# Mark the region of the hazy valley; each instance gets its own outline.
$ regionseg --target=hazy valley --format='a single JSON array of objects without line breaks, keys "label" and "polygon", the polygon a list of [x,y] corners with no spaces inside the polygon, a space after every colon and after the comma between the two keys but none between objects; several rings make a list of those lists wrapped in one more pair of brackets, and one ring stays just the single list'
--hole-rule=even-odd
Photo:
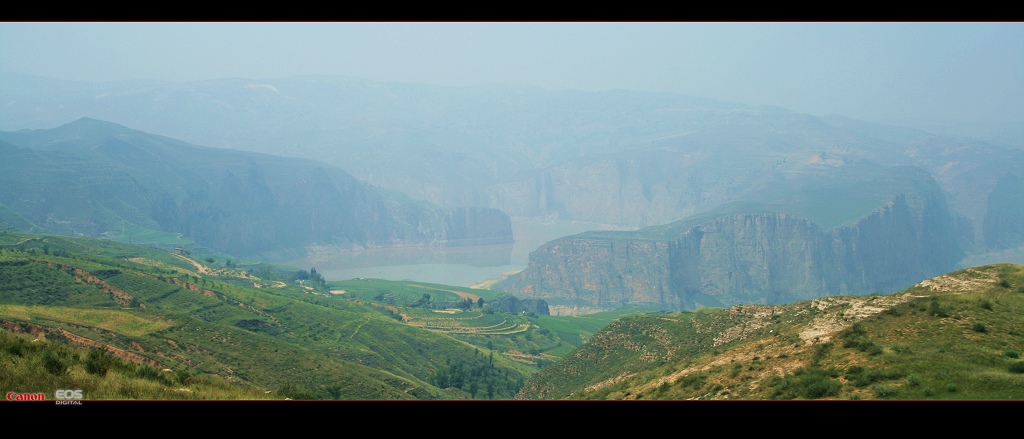
[{"label": "hazy valley", "polygon": [[[907,128],[662,93],[553,91],[523,86],[440,87],[324,76],[261,80],[84,83],[0,72],[0,179],[0,321],[7,330],[85,350],[26,348],[31,341],[4,334],[8,386],[47,385],[33,374],[89,389],[94,398],[195,399],[241,398],[344,399],[578,399],[955,398],[1020,399],[1020,303],[1024,281],[1016,264],[972,267],[993,262],[1024,263],[1024,150],[974,139],[943,136]],[[952,364],[957,354],[963,364],[942,370],[919,365],[935,357]],[[237,386],[239,394],[209,390]]]}]

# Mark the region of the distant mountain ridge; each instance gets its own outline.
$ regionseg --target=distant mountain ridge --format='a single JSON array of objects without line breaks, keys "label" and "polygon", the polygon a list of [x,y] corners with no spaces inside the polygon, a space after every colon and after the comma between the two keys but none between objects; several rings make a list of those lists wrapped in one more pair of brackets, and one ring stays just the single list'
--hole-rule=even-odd
[{"label": "distant mountain ridge", "polygon": [[269,79],[234,78],[189,82],[129,81],[86,83],[4,73],[0,90],[0,128],[51,128],[86,115],[203,145],[310,158],[336,165],[364,181],[446,207],[490,207],[517,217],[565,219],[640,227],[664,224],[741,200],[773,183],[776,174],[805,172],[820,163],[868,160],[887,166],[916,166],[930,173],[942,189],[953,212],[969,220],[973,228],[971,253],[1018,247],[1024,243],[1008,237],[998,219],[1024,215],[1019,203],[989,209],[1008,195],[1003,190],[989,201],[999,179],[1007,175],[1024,176],[1024,151],[969,139],[957,139],[913,129],[862,122],[839,116],[816,117],[775,107],[758,107],[673,94],[624,91],[587,92],[509,85],[450,87],[383,82],[340,76],[309,76]]},{"label": "distant mountain ridge", "polygon": [[16,228],[76,235],[130,237],[129,232],[142,234],[154,231],[174,233],[220,251],[238,256],[280,258],[303,254],[305,246],[330,244],[341,248],[509,243],[512,238],[509,217],[502,212],[484,208],[442,208],[411,200],[397,193],[368,186],[340,169],[310,160],[203,147],[93,119],[86,118],[49,130],[0,132],[0,149],[9,159],[0,163],[0,203],[8,213],[0,218]]}]

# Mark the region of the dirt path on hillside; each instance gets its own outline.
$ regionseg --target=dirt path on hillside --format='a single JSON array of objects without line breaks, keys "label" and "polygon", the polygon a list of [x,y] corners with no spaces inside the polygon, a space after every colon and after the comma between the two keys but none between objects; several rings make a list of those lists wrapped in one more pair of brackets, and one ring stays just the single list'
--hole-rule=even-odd
[{"label": "dirt path on hillside", "polygon": [[495,284],[513,275],[517,274],[523,270],[513,270],[515,271],[503,272],[499,278],[482,280],[483,281],[476,282],[470,285],[469,288],[476,289],[488,289]]},{"label": "dirt path on hillside", "polygon": [[195,267],[198,273],[206,275],[212,273],[205,266],[192,259],[180,254],[174,254],[174,256],[180,259],[189,263]]},{"label": "dirt path on hillside", "polygon": [[[268,282],[272,288],[282,288],[288,285],[284,281],[268,281],[250,274],[245,271],[239,270],[229,271],[225,269],[212,269],[186,256],[178,254],[174,254],[174,256],[194,266],[199,274],[214,276],[231,276],[252,281],[257,280]],[[260,288],[263,286],[254,282],[252,287]]]}]

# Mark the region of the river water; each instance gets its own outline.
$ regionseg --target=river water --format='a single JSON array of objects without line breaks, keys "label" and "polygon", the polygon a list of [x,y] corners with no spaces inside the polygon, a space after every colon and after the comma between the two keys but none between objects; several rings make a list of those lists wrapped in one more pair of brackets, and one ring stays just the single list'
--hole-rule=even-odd
[{"label": "river water", "polygon": [[459,286],[469,286],[480,281],[500,278],[502,274],[521,270],[527,267],[529,253],[550,240],[591,230],[625,230],[621,227],[576,221],[512,218],[514,244],[479,246],[471,246],[436,249],[417,247],[390,249],[375,249],[347,252],[301,259],[288,263],[303,268],[313,267],[328,280],[343,280],[357,278],[376,278],[390,280],[410,280]]}]

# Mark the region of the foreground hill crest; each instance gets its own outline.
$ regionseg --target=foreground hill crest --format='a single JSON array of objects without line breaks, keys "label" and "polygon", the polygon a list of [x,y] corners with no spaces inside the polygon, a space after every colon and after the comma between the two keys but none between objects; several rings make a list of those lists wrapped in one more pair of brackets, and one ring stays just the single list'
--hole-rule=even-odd
[{"label": "foreground hill crest", "polygon": [[929,279],[897,294],[861,296],[830,296],[787,305],[737,305],[727,309],[702,309],[691,312],[626,318],[608,326],[561,363],[532,375],[518,396],[527,399],[1024,399],[1024,363],[1018,356],[1024,345],[1021,314],[1024,309],[1024,266],[1003,264],[966,269]]}]

